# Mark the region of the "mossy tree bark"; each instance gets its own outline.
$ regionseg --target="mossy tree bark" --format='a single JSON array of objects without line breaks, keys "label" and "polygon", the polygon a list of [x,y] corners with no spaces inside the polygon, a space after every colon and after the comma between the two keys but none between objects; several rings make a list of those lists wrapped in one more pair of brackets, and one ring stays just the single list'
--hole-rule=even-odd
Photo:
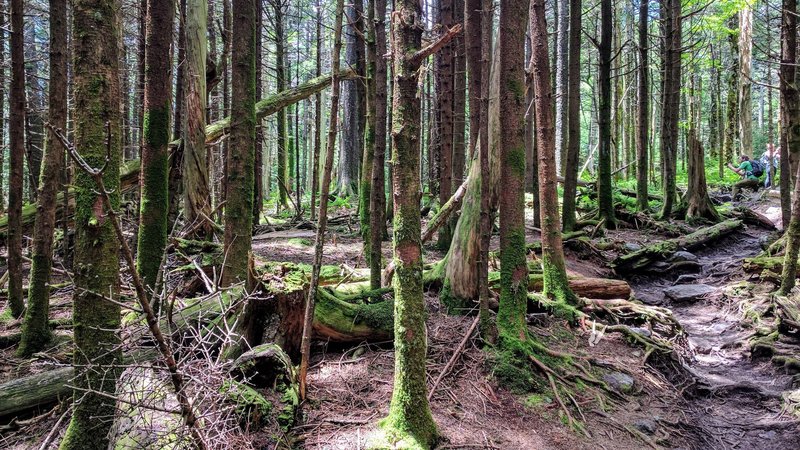
[{"label": "mossy tree bark", "polygon": [[636,180],[637,208],[641,211],[649,210],[648,197],[648,170],[649,118],[649,99],[649,61],[648,57],[649,37],[648,32],[649,10],[649,2],[640,2],[638,32],[639,36],[638,99],[636,149]]},{"label": "mossy tree bark", "polygon": [[688,150],[688,184],[686,193],[683,200],[686,206],[686,219],[692,219],[701,218],[716,222],[720,219],[719,215],[709,197],[705,171],[705,157],[703,145],[698,136],[697,128],[700,116],[699,93],[695,96],[695,82],[693,77],[689,97],[689,126],[687,140]]},{"label": "mossy tree bark", "polygon": [[613,33],[612,34],[613,21],[612,0],[600,0],[600,40],[598,48],[599,54],[598,64],[599,104],[598,119],[599,137],[598,160],[598,177],[597,182],[599,218],[604,221],[606,228],[614,229],[616,220],[613,202],[612,169],[612,160],[611,114],[612,106],[611,75],[612,55],[611,56]]},{"label": "mossy tree bark", "polygon": [[[187,0],[179,0],[177,18],[177,27],[178,31],[176,51],[178,64],[176,69],[175,84],[175,108],[173,120],[173,129],[172,136],[176,138],[182,135],[184,99],[184,80],[185,64],[181,63],[185,60],[185,28],[186,6]],[[169,200],[169,228],[178,219],[180,201],[183,195],[182,190],[183,182],[181,172],[183,157],[183,144],[179,143],[176,147],[174,154],[169,160],[168,190]],[[226,143],[222,143],[223,154]],[[224,2],[222,7],[226,8],[227,2]],[[227,96],[227,87],[223,95]]]},{"label": "mossy tree bark", "polygon": [[779,291],[779,295],[789,295],[796,283],[797,268],[798,262],[798,254],[800,254],[800,194],[800,174],[795,174],[795,193],[792,208],[791,220],[788,227],[787,234],[787,242]]},{"label": "mossy tree bark", "polygon": [[567,128],[568,133],[566,155],[563,172],[564,176],[562,215],[562,226],[564,231],[572,231],[576,224],[576,199],[581,140],[580,113],[580,104],[581,100],[580,91],[581,84],[580,73],[580,68],[582,21],[582,0],[570,0],[569,49],[568,97]]},{"label": "mossy tree bark", "polygon": [[662,82],[663,89],[662,96],[661,151],[662,159],[663,193],[664,200],[661,212],[661,217],[667,219],[672,215],[675,204],[676,190],[676,163],[678,148],[681,88],[681,81],[682,23],[681,0],[665,0],[662,4],[662,12],[665,16],[662,23],[665,40],[663,56],[664,78]]},{"label": "mossy tree bark", "polygon": [[[500,347],[510,348],[527,339],[527,329],[525,316],[527,304],[527,280],[528,270],[526,261],[524,211],[524,186],[525,172],[524,125],[521,121],[525,114],[524,71],[524,44],[529,5],[528,0],[501,0],[499,50],[500,103],[504,109],[504,119],[500,125],[500,165],[503,176],[504,195],[500,197],[500,232],[501,290],[497,322]],[[545,8],[542,1],[537,7]],[[543,41],[534,45],[547,45]]]},{"label": "mossy tree bark", "polygon": [[782,40],[781,61],[779,81],[780,85],[780,108],[781,120],[780,135],[781,145],[780,164],[781,174],[789,174],[789,176],[780,176],[780,184],[782,215],[784,228],[791,222],[792,206],[791,192],[792,180],[800,166],[796,163],[800,160],[800,92],[796,84],[797,40],[797,3],[790,0],[784,0],[782,11]]},{"label": "mossy tree bark", "polygon": [[[168,230],[169,193],[168,179],[169,167],[170,116],[172,91],[171,78],[172,57],[171,52],[173,22],[175,14],[175,3],[170,1],[166,2],[148,0],[147,11],[144,86],[143,140],[142,141],[140,183],[141,188],[140,215],[136,268],[148,291],[148,297],[157,289],[156,283],[167,240]],[[159,309],[159,302],[151,302],[155,311]]]},{"label": "mossy tree bark", "polygon": [[[73,364],[83,369],[73,382],[75,386],[73,416],[61,445],[61,449],[105,449],[108,445],[108,432],[115,409],[114,393],[121,355],[117,331],[120,325],[120,306],[107,301],[103,297],[117,298],[119,275],[118,243],[112,222],[104,210],[102,199],[96,192],[97,186],[89,173],[77,172],[75,176],[76,202],[75,230],[76,238],[74,263],[75,275],[75,289],[73,311],[75,350]],[[118,208],[120,199],[119,176],[121,158],[119,64],[120,22],[118,18],[120,3],[115,0],[75,0],[73,4],[75,123],[75,147],[91,167],[105,167],[103,177],[113,208]]]},{"label": "mossy tree bark", "polygon": [[740,153],[752,156],[753,147],[752,86],[752,80],[751,76],[752,68],[753,33],[753,8],[749,2],[744,2],[739,15],[739,87],[739,117],[740,139]]},{"label": "mossy tree bark", "polygon": [[226,173],[227,181],[224,242],[225,261],[223,266],[222,285],[227,286],[247,280],[252,238],[256,125],[255,105],[256,101],[256,60],[255,56],[256,28],[256,0],[233,0],[232,7],[233,14],[231,68],[232,99],[230,145],[235,151],[229,152]]},{"label": "mossy tree bark", "polygon": [[543,284],[543,294],[551,299],[572,304],[577,304],[577,298],[570,288],[566,272],[558,204],[556,154],[559,150],[556,146],[553,104],[553,94],[548,49],[547,31],[544,12],[543,0],[532,2],[532,12],[530,18],[530,24],[532,47],[532,61],[535,96],[534,106],[536,115],[540,189]]},{"label": "mossy tree bark", "polygon": [[[50,328],[48,324],[49,308],[49,281],[52,264],[53,242],[57,204],[57,195],[60,188],[65,149],[52,131],[48,131],[43,159],[43,168],[41,173],[34,233],[31,270],[28,295],[28,303],[22,329],[22,336],[18,351],[19,355],[28,356],[43,349],[51,337]],[[49,92],[49,121],[55,128],[66,129],[67,113],[67,0],[50,0],[49,22],[50,26],[50,81],[48,86]]]},{"label": "mossy tree bark", "polygon": [[395,0],[395,11],[392,15],[394,42],[392,149],[394,217],[394,256],[397,268],[395,275],[395,359],[394,388],[388,417],[380,423],[389,441],[405,448],[430,448],[435,442],[438,435],[427,398],[426,373],[427,338],[426,333],[422,275],[421,221],[419,212],[420,160],[419,142],[420,132],[420,101],[417,95],[418,72],[425,58],[454,36],[450,31],[432,45],[421,50],[423,28],[419,25],[424,22],[421,3],[415,0]]},{"label": "mossy tree bark", "polygon": [[385,173],[384,169],[386,149],[386,113],[387,99],[386,95],[387,75],[386,62],[382,55],[386,46],[385,18],[387,5],[386,0],[370,0],[370,19],[369,26],[374,34],[374,70],[370,77],[374,94],[373,98],[374,110],[374,124],[373,147],[366,146],[373,151],[372,165],[370,169],[371,179],[371,186],[369,203],[370,229],[370,243],[369,254],[371,288],[376,289],[381,287],[382,248],[381,244],[383,239],[386,196],[385,191]]},{"label": "mossy tree bark", "polygon": [[206,134],[206,68],[207,46],[207,0],[188,0],[185,21],[186,47],[185,52],[184,73],[183,146],[183,162],[182,166],[184,206],[184,215],[187,227],[197,230],[197,236],[209,237],[212,229],[210,223],[212,211],[207,154],[205,142]]},{"label": "mossy tree bark", "polygon": [[23,180],[25,145],[24,141],[25,119],[25,92],[23,7],[23,0],[11,0],[11,31],[10,35],[11,73],[9,133],[9,177],[8,200],[8,237],[7,241],[9,278],[8,307],[12,316],[19,317],[24,313],[22,267],[22,238],[23,232],[21,218],[22,214]]}]

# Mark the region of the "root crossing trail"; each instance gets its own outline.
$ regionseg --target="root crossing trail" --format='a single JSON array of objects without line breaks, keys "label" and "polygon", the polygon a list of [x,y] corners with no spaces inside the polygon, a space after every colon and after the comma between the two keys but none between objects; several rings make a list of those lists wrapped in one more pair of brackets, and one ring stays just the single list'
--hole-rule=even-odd
[{"label": "root crossing trail", "polygon": [[636,276],[629,280],[637,298],[647,303],[670,307],[688,334],[692,357],[686,359],[686,370],[695,380],[682,387],[686,404],[686,416],[678,421],[697,449],[742,449],[747,450],[800,449],[800,425],[794,417],[783,411],[782,396],[792,388],[792,378],[773,367],[769,361],[752,361],[746,344],[752,332],[739,326],[741,314],[736,304],[725,299],[722,292],[744,279],[741,268],[743,259],[760,253],[759,236],[763,231],[752,228],[748,231],[735,233],[694,254],[679,255],[689,259],[696,257],[697,271],[693,273],[667,273],[655,270],[651,274]]}]

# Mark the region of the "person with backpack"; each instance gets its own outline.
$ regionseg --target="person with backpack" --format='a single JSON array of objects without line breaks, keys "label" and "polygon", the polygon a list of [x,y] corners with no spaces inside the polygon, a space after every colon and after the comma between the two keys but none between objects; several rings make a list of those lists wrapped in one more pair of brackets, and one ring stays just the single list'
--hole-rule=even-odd
[{"label": "person with backpack", "polygon": [[739,193],[743,188],[751,189],[755,192],[759,189],[760,183],[759,179],[764,172],[764,167],[758,160],[752,160],[746,155],[741,155],[739,159],[739,166],[737,167],[730,163],[727,164],[728,168],[742,177],[742,179],[734,184],[732,194],[733,200],[736,200]]}]

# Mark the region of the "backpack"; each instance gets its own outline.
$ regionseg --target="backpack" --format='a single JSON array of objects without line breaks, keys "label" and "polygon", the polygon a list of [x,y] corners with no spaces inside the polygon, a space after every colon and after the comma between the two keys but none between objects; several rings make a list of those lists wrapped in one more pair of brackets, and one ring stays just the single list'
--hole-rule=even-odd
[{"label": "backpack", "polygon": [[763,175],[764,171],[764,166],[760,161],[754,160],[750,160],[751,165],[752,169],[751,174],[757,178]]}]

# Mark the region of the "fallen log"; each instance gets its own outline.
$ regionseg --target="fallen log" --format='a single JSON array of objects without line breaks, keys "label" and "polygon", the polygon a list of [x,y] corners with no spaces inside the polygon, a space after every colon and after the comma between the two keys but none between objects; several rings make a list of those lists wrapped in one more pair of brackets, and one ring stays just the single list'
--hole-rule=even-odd
[{"label": "fallen log", "polygon": [[764,215],[758,212],[744,206],[738,206],[728,214],[742,220],[744,223],[763,227],[769,230],[776,230],[777,228],[774,222]]},{"label": "fallen log", "polygon": [[[758,273],[762,279],[777,280],[780,278],[783,270],[784,256],[761,256],[750,258],[746,258],[743,263],[743,269],[748,272],[753,273]],[[800,277],[800,272],[797,273],[798,277]]]},{"label": "fallen log", "polygon": [[630,253],[618,257],[609,265],[618,273],[623,273],[645,269],[652,263],[665,260],[679,250],[692,251],[731,233],[741,227],[743,222],[737,219],[731,219],[709,227],[698,230],[690,234],[676,238],[659,242]]},{"label": "fallen log", "polygon": [[679,224],[660,221],[654,219],[645,213],[639,212],[631,212],[624,207],[616,208],[617,217],[639,229],[640,228],[652,229],[669,237],[676,237],[693,232],[687,227]]},{"label": "fallen log", "polygon": [[70,367],[64,367],[40,373],[14,379],[0,385],[0,417],[4,417],[22,412],[41,406],[50,405],[59,399],[71,396],[72,390],[68,387],[68,383],[74,376],[74,369]]},{"label": "fallen log", "polygon": [[[268,97],[256,103],[256,114],[258,118],[263,118],[271,115],[282,109],[319,92],[331,85],[331,73],[310,80],[304,83]],[[129,192],[138,186],[139,180],[140,160],[130,160],[121,170],[121,176],[120,188],[122,192]],[[230,132],[230,117],[226,117],[206,126],[206,145],[211,144]],[[31,203],[23,206],[22,219],[22,225],[24,229],[33,225],[37,209],[37,203]],[[0,237],[4,238],[7,231],[8,221],[8,214],[0,218]],[[63,192],[58,192],[56,200],[56,213],[59,218],[62,214],[63,202]],[[340,74],[340,79],[344,80],[355,78],[356,74],[353,70],[348,68]],[[72,188],[68,190],[70,210],[74,204],[74,192]],[[175,148],[182,142],[178,139],[169,144],[171,148]]]},{"label": "fallen log", "polygon": [[[622,195],[629,197],[636,198],[638,194],[634,191],[626,189],[618,189],[617,191]],[[659,195],[650,193],[648,191],[648,200],[659,201],[663,201],[663,197]]]}]

